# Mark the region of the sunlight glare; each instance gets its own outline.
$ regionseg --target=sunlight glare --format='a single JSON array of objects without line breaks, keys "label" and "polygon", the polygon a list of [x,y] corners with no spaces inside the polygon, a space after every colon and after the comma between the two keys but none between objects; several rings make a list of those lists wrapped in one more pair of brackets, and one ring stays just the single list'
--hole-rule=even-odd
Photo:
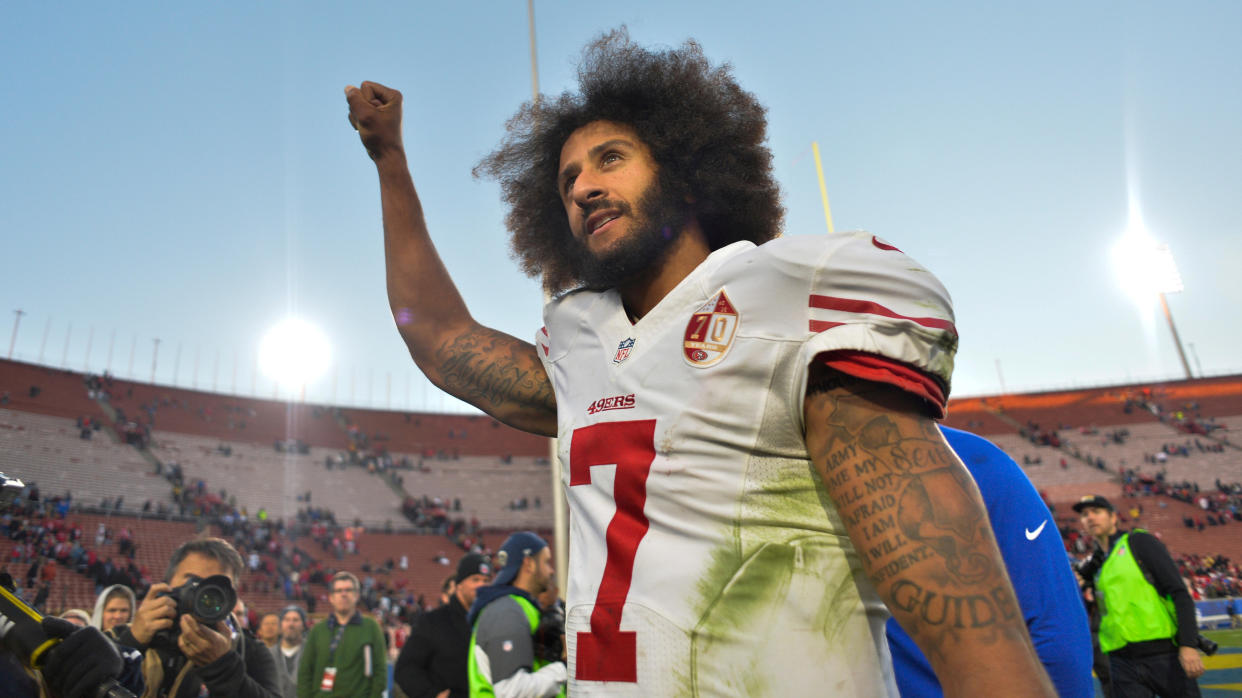
[{"label": "sunlight glare", "polygon": [[287,318],[268,331],[261,343],[259,353],[260,368],[266,376],[279,383],[291,387],[307,385],[323,375],[330,363],[330,349],[328,341],[323,332],[313,325],[299,318]]}]

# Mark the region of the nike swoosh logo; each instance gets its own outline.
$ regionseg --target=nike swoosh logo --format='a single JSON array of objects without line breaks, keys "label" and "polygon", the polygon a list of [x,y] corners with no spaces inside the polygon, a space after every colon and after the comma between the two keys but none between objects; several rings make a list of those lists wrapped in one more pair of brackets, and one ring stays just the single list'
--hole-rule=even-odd
[{"label": "nike swoosh logo", "polygon": [[1029,529],[1025,529],[1025,535],[1028,541],[1032,541],[1036,539],[1042,532],[1047,523],[1047,520],[1044,520],[1033,532]]}]

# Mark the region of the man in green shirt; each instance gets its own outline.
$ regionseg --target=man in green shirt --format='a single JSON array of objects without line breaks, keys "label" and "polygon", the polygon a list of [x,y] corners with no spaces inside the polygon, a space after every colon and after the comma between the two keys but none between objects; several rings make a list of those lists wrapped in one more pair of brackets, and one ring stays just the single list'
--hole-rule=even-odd
[{"label": "man in green shirt", "polygon": [[380,698],[387,685],[386,646],[383,632],[375,620],[361,614],[357,609],[359,594],[359,581],[352,573],[341,571],[332,577],[330,602],[333,612],[326,621],[315,625],[307,636],[298,669],[298,698],[317,698],[323,696],[347,696],[351,698]]},{"label": "man in green shirt", "polygon": [[1165,546],[1155,537],[1143,530],[1123,531],[1118,529],[1118,515],[1109,501],[1100,495],[1087,495],[1073,507],[1099,546],[1079,574],[1089,583],[1094,580],[1095,592],[1102,614],[1099,630],[1099,643],[1109,660],[1113,694],[1119,696],[1171,696],[1197,698],[1200,694],[1196,680],[1205,670],[1197,647],[1198,633],[1193,602]]}]

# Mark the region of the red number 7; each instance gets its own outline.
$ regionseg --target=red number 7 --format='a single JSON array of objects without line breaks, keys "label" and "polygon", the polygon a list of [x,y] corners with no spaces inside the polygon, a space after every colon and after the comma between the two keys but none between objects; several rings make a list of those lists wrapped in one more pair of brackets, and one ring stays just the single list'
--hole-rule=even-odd
[{"label": "red number 7", "polygon": [[647,480],[655,455],[654,442],[655,420],[601,423],[577,429],[572,434],[570,450],[570,486],[591,485],[591,466],[616,464],[613,493],[617,509],[606,530],[606,564],[590,621],[591,631],[577,634],[575,678],[579,680],[633,683],[637,681],[636,633],[619,631],[622,612],[630,587],[637,548],[648,530],[649,522],[644,513]]}]

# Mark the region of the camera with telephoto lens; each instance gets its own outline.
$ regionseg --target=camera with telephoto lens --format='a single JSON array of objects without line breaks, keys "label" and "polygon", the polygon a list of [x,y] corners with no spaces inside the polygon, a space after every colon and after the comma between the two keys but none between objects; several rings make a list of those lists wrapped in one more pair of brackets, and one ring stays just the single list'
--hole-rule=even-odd
[{"label": "camera with telephoto lens", "polygon": [[558,604],[554,603],[548,608],[542,610],[539,624],[532,638],[536,658],[548,662],[557,662],[562,661],[564,652],[564,608]]},{"label": "camera with telephoto lens", "polygon": [[1197,635],[1196,645],[1198,649],[1208,656],[1213,656],[1217,651],[1219,647],[1218,643],[1202,635]]},{"label": "camera with telephoto lens", "polygon": [[189,614],[197,621],[214,629],[217,623],[229,618],[238,598],[230,578],[225,575],[213,575],[205,578],[192,577],[180,586],[158,595],[172,597],[176,604],[176,615],[170,628],[159,630],[154,634],[151,645],[176,650],[181,616]]}]

